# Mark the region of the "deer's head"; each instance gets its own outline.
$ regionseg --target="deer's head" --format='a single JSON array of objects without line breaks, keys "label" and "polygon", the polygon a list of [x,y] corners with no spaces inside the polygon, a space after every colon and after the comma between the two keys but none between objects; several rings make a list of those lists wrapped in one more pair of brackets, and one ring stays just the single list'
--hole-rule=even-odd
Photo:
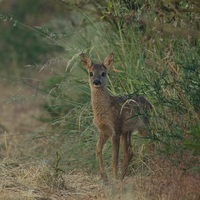
[{"label": "deer's head", "polygon": [[83,53],[79,56],[81,56],[81,61],[84,67],[87,69],[89,76],[90,87],[99,88],[105,87],[107,83],[107,76],[109,69],[113,64],[114,60],[114,55],[115,54],[111,53],[105,58],[103,63],[101,64],[94,64],[89,57],[88,57]]}]

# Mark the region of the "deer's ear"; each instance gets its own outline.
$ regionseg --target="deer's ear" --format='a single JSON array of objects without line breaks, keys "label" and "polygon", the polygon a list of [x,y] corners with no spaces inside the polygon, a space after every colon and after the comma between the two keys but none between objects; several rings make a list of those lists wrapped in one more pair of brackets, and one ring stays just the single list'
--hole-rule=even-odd
[{"label": "deer's ear", "polygon": [[112,53],[110,53],[105,59],[103,63],[104,66],[108,69],[113,65],[114,61],[114,54]]},{"label": "deer's ear", "polygon": [[86,68],[90,68],[92,64],[91,59],[88,57],[83,53],[81,53],[80,56],[81,57],[81,61],[84,67]]}]

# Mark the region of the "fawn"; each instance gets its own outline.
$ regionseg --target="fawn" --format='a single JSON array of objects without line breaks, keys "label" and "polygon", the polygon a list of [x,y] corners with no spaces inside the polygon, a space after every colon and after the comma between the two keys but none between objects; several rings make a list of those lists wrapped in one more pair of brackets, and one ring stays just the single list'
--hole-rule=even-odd
[{"label": "fawn", "polygon": [[149,122],[148,117],[148,113],[152,108],[150,102],[142,96],[136,96],[131,98],[127,95],[121,97],[111,96],[107,88],[107,76],[108,72],[112,65],[114,61],[114,57],[113,52],[107,56],[102,64],[94,64],[89,57],[87,57],[83,52],[81,55],[81,61],[83,65],[87,70],[89,75],[89,81],[91,92],[91,99],[94,118],[94,123],[99,131],[100,135],[99,139],[96,145],[96,153],[100,168],[100,173],[102,178],[105,179],[107,178],[106,174],[104,170],[102,154],[102,150],[104,145],[109,138],[112,137],[112,163],[113,175],[115,179],[117,179],[119,148],[120,138],[123,152],[123,161],[122,168],[121,179],[123,179],[125,175],[130,161],[133,155],[133,152],[131,144],[131,132],[138,131],[144,134],[145,129]]}]

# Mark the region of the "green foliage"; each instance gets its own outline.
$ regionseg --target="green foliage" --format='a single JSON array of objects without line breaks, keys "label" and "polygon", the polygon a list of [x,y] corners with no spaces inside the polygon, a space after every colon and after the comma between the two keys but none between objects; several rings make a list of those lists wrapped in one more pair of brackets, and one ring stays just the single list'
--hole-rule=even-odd
[{"label": "green foliage", "polygon": [[[11,72],[19,70],[21,74],[25,74],[23,69],[25,65],[38,63],[42,61],[42,59],[47,58],[50,54],[52,55],[63,50],[63,48],[56,45],[50,45],[43,42],[45,38],[49,36],[43,34],[42,30],[37,30],[37,24],[43,21],[41,14],[39,20],[38,18],[39,16],[37,12],[41,12],[40,8],[43,7],[45,8],[45,1],[27,1],[23,0],[18,2],[14,1],[1,2],[0,17],[0,27],[1,25],[0,33],[1,37],[0,48],[1,53],[0,56],[1,63],[0,64],[0,70],[3,71]],[[53,5],[49,2],[49,8]]]},{"label": "green foliage", "polygon": [[193,125],[195,126],[191,128],[191,131],[190,129],[188,133],[189,137],[187,138],[185,138],[184,143],[185,146],[193,151],[194,151],[195,154],[198,155],[200,154],[200,144],[199,146],[200,140],[200,124],[196,124],[198,125]]},{"label": "green foliage", "polygon": [[[3,44],[4,48],[0,56],[1,61],[2,65],[1,64],[2,69],[5,65],[9,65],[9,63],[15,63],[15,65],[22,65],[20,64],[39,62],[41,58],[41,55],[45,55],[49,50],[47,46],[46,45],[42,45],[40,44],[40,40],[36,34],[32,31],[23,28],[23,27],[17,25],[15,26],[10,28],[6,30],[5,29],[1,29],[1,36],[3,39]],[[20,38],[15,36],[20,35]],[[31,51],[30,48],[30,44],[31,46]],[[20,52],[24,52],[25,53],[20,53]]]}]

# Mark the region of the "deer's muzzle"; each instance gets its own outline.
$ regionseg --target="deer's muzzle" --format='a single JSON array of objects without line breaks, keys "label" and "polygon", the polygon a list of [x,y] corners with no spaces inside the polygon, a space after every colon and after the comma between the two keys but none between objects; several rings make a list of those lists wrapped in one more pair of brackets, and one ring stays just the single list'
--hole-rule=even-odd
[{"label": "deer's muzzle", "polygon": [[100,86],[101,85],[101,81],[97,79],[93,81],[93,85],[96,86]]}]

